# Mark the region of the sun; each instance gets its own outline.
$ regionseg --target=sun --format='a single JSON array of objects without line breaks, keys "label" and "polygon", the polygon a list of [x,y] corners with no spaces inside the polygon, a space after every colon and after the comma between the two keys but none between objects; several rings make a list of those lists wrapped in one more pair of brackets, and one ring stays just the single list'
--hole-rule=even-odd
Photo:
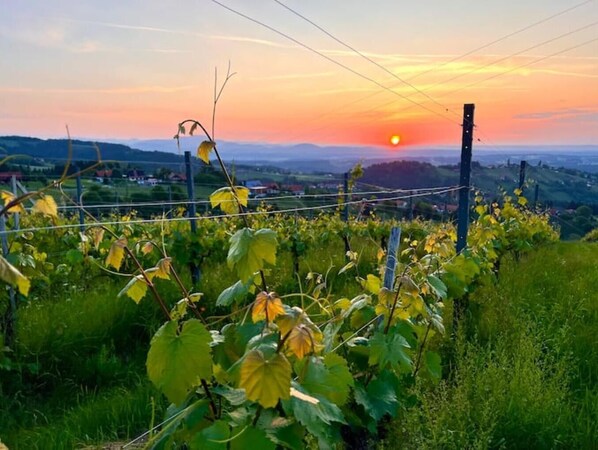
[{"label": "sun", "polygon": [[394,146],[396,146],[400,143],[401,139],[399,135],[393,135],[390,139],[390,143]]}]

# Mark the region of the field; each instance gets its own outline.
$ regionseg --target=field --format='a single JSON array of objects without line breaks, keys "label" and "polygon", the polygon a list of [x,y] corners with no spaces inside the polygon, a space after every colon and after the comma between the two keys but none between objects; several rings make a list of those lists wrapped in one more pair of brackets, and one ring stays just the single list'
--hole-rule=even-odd
[{"label": "field", "polygon": [[[481,211],[470,234],[473,266],[464,258],[455,258],[452,226],[421,222],[401,223],[372,220],[345,224],[333,215],[314,220],[278,217],[255,217],[254,226],[271,226],[280,237],[276,267],[263,270],[282,300],[306,309],[327,337],[328,305],[338,311],[333,318],[349,317],[345,334],[330,338],[340,346],[374,320],[383,299],[375,280],[392,225],[402,227],[400,264],[404,264],[403,281],[420,285],[406,294],[401,320],[390,311],[391,333],[410,322],[417,338],[400,358],[403,362],[388,366],[374,362],[377,371],[367,375],[378,388],[385,388],[381,381],[392,377],[402,384],[391,404],[371,405],[379,423],[366,416],[352,416],[345,406],[326,429],[317,421],[302,419],[310,434],[288,447],[325,446],[336,431],[349,448],[590,448],[596,437],[595,372],[598,365],[593,330],[598,322],[595,291],[597,246],[590,244],[548,244],[555,239],[544,219],[507,204],[499,215]],[[95,247],[80,238],[76,230],[50,230],[14,239],[15,262],[25,271],[22,259],[30,256],[34,260],[27,273],[34,282],[28,298],[20,297],[14,344],[0,356],[1,381],[0,438],[11,448],[77,448],[129,441],[169,416],[168,400],[149,382],[145,367],[149,342],[163,323],[160,308],[147,296],[136,305],[128,291],[119,296],[129,277],[115,275],[115,271],[135,273],[132,261],[127,259],[120,269],[102,267],[114,244],[107,237]],[[202,222],[199,238],[189,237],[185,222],[153,226],[121,224],[114,231],[133,243],[161,236],[184,285],[191,286],[188,263],[199,263],[203,275],[195,290],[202,292],[201,311],[210,323],[233,320],[220,297],[223,290],[239,279],[227,264],[228,236],[242,225],[236,219]],[[469,305],[457,331],[451,328],[453,301],[463,289],[471,291]],[[180,292],[167,279],[154,282],[166,304],[175,311]],[[308,378],[296,386],[323,402],[330,402]],[[363,397],[369,380],[361,387],[360,373],[346,387],[353,386],[360,402],[372,402],[376,397]],[[362,367],[357,349],[339,354],[357,368]],[[156,264],[156,255],[139,253],[143,266]],[[363,424],[360,432],[347,434],[346,421]],[[430,257],[442,264],[442,271],[430,272]],[[264,443],[262,435],[243,433],[242,438]],[[436,332],[430,332],[432,320],[444,322]],[[231,300],[233,312],[250,311]],[[407,304],[422,295],[427,313],[417,303]],[[347,258],[343,234],[355,255]],[[371,344],[382,335],[372,329]],[[228,411],[235,431],[234,409]],[[343,406],[354,394],[337,401]],[[301,301],[290,300],[300,292]],[[439,297],[432,301],[430,289]]]}]

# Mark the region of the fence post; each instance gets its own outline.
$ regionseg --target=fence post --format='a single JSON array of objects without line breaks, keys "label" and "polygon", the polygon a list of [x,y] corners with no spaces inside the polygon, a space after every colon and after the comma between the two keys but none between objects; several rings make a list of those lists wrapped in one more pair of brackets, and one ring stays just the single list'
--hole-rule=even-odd
[{"label": "fence post", "polygon": [[[15,288],[11,285],[9,288],[9,308],[6,312],[4,337],[5,336],[7,346],[11,347],[14,342],[16,327],[17,314],[16,295]],[[5,258],[9,252],[9,248],[6,230],[6,217],[4,214],[0,219],[0,229],[2,250],[2,254]]]},{"label": "fence post", "polygon": [[526,170],[527,162],[523,159],[520,163],[519,186],[518,184],[519,190],[523,190],[525,182],[526,174]]},{"label": "fence post", "polygon": [[[394,286],[396,266],[398,261],[397,254],[400,246],[401,228],[399,227],[392,227],[391,230],[388,244],[385,270],[383,282],[383,286],[387,289],[393,291]],[[380,316],[377,321],[378,325],[382,324],[384,317]]]},{"label": "fence post", "polygon": [[79,206],[79,210],[78,212],[79,216],[80,232],[84,232],[85,228],[84,225],[85,221],[85,217],[83,209],[83,191],[79,167],[74,167],[77,174],[76,179],[76,187],[77,203]]},{"label": "fence post", "polygon": [[[191,162],[191,155],[190,151],[185,151],[184,156],[185,159],[186,175],[187,192],[189,201],[187,209],[190,222],[191,232],[192,234],[196,234],[197,230],[196,215],[196,209],[194,188],[193,173]],[[196,285],[200,279],[200,272],[198,267],[193,260],[190,264],[193,285]]]},{"label": "fence post", "polygon": [[537,183],[535,184],[534,201],[534,207],[538,207],[539,193],[539,184]]},{"label": "fence post", "polygon": [[[12,174],[11,179],[11,184],[12,192],[15,197],[18,197],[18,190],[16,176]],[[13,214],[14,222],[14,228],[18,230],[20,226],[20,214],[16,212]]]},{"label": "fence post", "polygon": [[469,204],[470,190],[471,168],[474,116],[475,104],[465,104],[463,116],[462,145],[461,152],[459,194],[458,215],[456,252],[459,253],[466,247],[469,221]]},{"label": "fence post", "polygon": [[414,193],[413,191],[409,191],[409,207],[408,218],[411,222],[414,218],[414,206],[413,197]]},{"label": "fence post", "polygon": [[345,173],[344,174],[344,179],[343,190],[344,194],[343,199],[344,203],[345,203],[343,211],[343,218],[344,222],[348,222],[349,218],[349,206],[350,205],[346,204],[349,200],[349,173],[347,172]]}]

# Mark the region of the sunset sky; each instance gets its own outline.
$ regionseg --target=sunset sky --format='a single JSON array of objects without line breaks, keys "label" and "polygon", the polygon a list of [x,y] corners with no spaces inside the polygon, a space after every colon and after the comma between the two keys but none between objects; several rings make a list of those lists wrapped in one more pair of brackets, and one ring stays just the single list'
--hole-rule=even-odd
[{"label": "sunset sky", "polygon": [[[208,0],[181,1],[4,1],[0,9],[0,133],[63,138],[66,124],[77,138],[171,138],[179,121],[189,117],[211,124],[215,66],[222,81],[229,61],[236,75],[229,82],[217,110],[216,139],[259,142],[306,142],[328,144],[386,145],[392,135],[401,135],[401,145],[453,145],[459,142],[462,103],[476,103],[477,137],[489,144],[598,144],[598,1],[554,0],[430,0],[415,2],[383,0],[280,0],[386,69],[372,64],[272,0],[218,0],[224,4],[273,27],[350,69],[345,68]],[[577,5],[575,9],[466,56],[461,55]],[[409,81],[411,87],[394,77]]]}]

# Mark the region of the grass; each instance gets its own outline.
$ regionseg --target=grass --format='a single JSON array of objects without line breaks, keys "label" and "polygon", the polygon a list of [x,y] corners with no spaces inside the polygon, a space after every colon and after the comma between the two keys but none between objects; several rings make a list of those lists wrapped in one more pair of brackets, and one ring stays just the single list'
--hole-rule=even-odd
[{"label": "grass", "polygon": [[420,383],[414,390],[421,407],[406,410],[392,428],[389,448],[445,449],[493,449],[497,448],[530,449],[564,448],[593,449],[598,441],[598,299],[598,246],[585,244],[559,244],[533,253],[520,262],[508,261],[503,264],[498,285],[481,288],[472,298],[467,326],[462,328],[454,345],[445,351],[447,378],[435,387]]}]

